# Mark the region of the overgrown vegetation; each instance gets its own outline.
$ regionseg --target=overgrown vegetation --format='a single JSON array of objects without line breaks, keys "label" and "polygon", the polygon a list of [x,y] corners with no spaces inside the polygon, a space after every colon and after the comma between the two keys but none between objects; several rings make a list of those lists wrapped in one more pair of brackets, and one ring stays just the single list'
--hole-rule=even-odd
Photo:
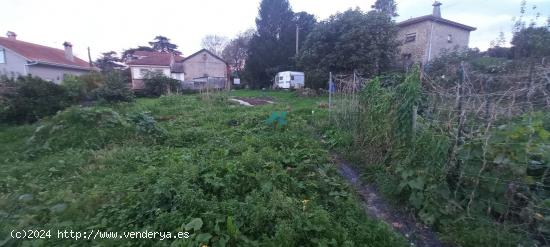
[{"label": "overgrown vegetation", "polygon": [[0,97],[0,122],[7,123],[19,123],[34,122],[43,117],[52,115],[68,106],[69,102],[66,90],[62,87],[53,83],[45,81],[39,78],[30,76],[25,76],[13,81],[0,82],[6,84],[6,89]]},{"label": "overgrown vegetation", "polygon": [[372,10],[366,13],[359,9],[346,11],[332,16],[327,20],[318,24],[307,37],[298,59],[298,65],[307,75],[306,86],[315,89],[327,87],[329,72],[336,73],[351,73],[355,71],[366,76],[378,75],[389,69],[398,51],[397,28],[389,16],[384,13]]},{"label": "overgrown vegetation", "polygon": [[158,97],[165,94],[168,94],[177,92],[179,85],[179,81],[175,79],[170,78],[161,73],[152,72],[147,74],[144,79],[144,84],[145,86],[143,90],[144,95],[151,97]]},{"label": "overgrown vegetation", "polygon": [[[0,241],[9,245],[121,245],[197,246],[201,244],[212,246],[357,246],[367,243],[371,246],[404,246],[404,241],[384,225],[373,221],[366,216],[355,196],[330,163],[327,151],[314,136],[311,111],[317,108],[318,98],[297,99],[290,93],[269,93],[280,103],[251,108],[229,104],[226,97],[164,96],[157,99],[139,99],[135,102],[91,108],[72,107],[50,119],[43,120],[33,125],[0,128],[0,151],[3,155],[0,159]],[[18,241],[9,237],[9,230],[30,228],[57,229],[116,231],[190,231],[190,238],[179,240],[97,239],[93,241],[48,239]],[[286,116],[285,130],[274,129],[264,122],[271,112],[292,109]]]},{"label": "overgrown vegetation", "polygon": [[91,72],[91,73],[80,76],[66,75],[61,84],[65,89],[67,93],[67,96],[71,99],[72,103],[80,103],[78,102],[93,100],[92,91],[103,86],[104,86],[104,76],[97,72]]},{"label": "overgrown vegetation", "polygon": [[105,75],[105,80],[104,85],[92,91],[92,93],[97,100],[107,102],[130,102],[134,99],[134,95],[124,77],[121,72],[117,71],[113,71]]},{"label": "overgrown vegetation", "polygon": [[134,96],[126,81],[119,71],[113,71],[103,75],[99,73],[94,72],[80,76],[66,75],[60,86],[56,84],[33,76],[19,77],[15,79],[0,78],[0,123],[30,123],[35,122],[44,117],[53,115],[72,104],[79,104],[93,101],[102,102],[128,102],[133,100]]},{"label": "overgrown vegetation", "polygon": [[444,65],[437,62],[432,64],[431,71],[438,74],[424,74],[424,81],[421,85],[419,73],[410,73],[402,83],[383,86],[379,79],[368,80],[359,94],[344,95],[341,104],[337,103],[331,124],[326,126],[324,132],[329,144],[357,162],[370,180],[375,181],[383,192],[398,203],[407,203],[424,223],[435,226],[445,239],[464,246],[482,246],[493,245],[504,246],[548,244],[548,223],[546,217],[550,209],[547,205],[547,172],[550,162],[549,149],[550,125],[546,102],[548,89],[544,85],[546,68],[537,68],[534,73],[524,67],[500,71],[498,75],[494,71],[475,64],[462,65],[449,61],[450,57],[443,57],[448,63]]}]

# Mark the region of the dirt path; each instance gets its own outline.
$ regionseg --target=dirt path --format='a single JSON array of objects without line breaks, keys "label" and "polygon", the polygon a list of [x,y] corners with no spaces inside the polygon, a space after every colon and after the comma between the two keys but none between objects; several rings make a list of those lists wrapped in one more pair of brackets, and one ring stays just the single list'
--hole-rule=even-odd
[{"label": "dirt path", "polygon": [[269,98],[244,98],[240,97],[238,98],[231,98],[230,101],[233,101],[238,103],[242,105],[248,106],[252,106],[269,104],[273,104],[274,102]]},{"label": "dirt path", "polygon": [[442,246],[447,246],[442,243],[431,229],[418,222],[411,216],[401,211],[394,208],[380,196],[378,191],[373,184],[363,184],[357,171],[353,168],[344,160],[340,158],[337,154],[333,154],[332,158],[342,176],[356,189],[361,198],[363,206],[368,215],[372,217],[385,222],[390,225],[393,229],[399,232],[408,239],[412,246],[433,246],[437,247]]}]

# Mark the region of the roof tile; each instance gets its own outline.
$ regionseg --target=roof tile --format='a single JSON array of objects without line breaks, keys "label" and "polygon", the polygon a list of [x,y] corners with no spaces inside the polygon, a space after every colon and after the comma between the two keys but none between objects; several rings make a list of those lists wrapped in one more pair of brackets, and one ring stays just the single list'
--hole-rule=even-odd
[{"label": "roof tile", "polygon": [[75,56],[73,62],[65,57],[65,51],[63,50],[45,46],[27,42],[23,41],[0,37],[0,45],[19,54],[29,60],[33,62],[41,62],[54,64],[63,66],[76,67],[80,67],[83,69],[92,69],[89,64],[89,63]]},{"label": "roof tile", "polygon": [[[169,53],[158,52],[140,51],[135,51],[134,55],[142,57],[135,60],[131,61],[126,64],[131,65],[149,65],[166,66],[170,66],[172,63],[172,58],[173,54]],[[174,56],[174,61],[178,62],[184,59],[183,57],[179,56]]]},{"label": "roof tile", "polygon": [[469,26],[456,22],[452,21],[442,18],[431,15],[424,15],[426,16],[422,16],[414,18],[413,18],[397,23],[397,26],[402,27],[425,21],[433,21],[438,22],[452,26],[463,29],[469,31],[473,31],[477,29],[474,27]]}]

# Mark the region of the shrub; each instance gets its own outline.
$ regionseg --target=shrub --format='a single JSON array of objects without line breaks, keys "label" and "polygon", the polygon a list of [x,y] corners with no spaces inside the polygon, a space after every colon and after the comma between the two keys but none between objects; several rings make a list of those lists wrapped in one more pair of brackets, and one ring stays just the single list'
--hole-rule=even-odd
[{"label": "shrub", "polygon": [[150,112],[142,112],[129,116],[130,120],[136,125],[136,131],[140,134],[151,137],[155,140],[163,141],[167,137],[168,133],[165,129],[157,125],[156,120],[151,116]]},{"label": "shrub", "polygon": [[93,72],[79,76],[66,75],[61,85],[65,88],[69,97],[73,102],[77,102],[85,100],[89,100],[93,98],[92,95],[92,91],[104,85],[105,80],[101,73],[96,72]]},{"label": "shrub", "polygon": [[513,46],[511,50],[512,53],[516,59],[525,58],[541,58],[546,56],[550,56],[550,29],[547,27],[540,27],[532,26],[514,33],[514,36],[511,42]]},{"label": "shrub", "polygon": [[145,76],[144,82],[145,85],[144,92],[145,95],[151,97],[158,97],[164,94],[169,94],[172,92],[176,91],[179,83],[179,81],[171,78],[167,77],[160,73],[150,73]]},{"label": "shrub", "polygon": [[68,98],[73,102],[76,103],[85,100],[89,100],[91,97],[91,93],[92,89],[88,88],[88,87],[85,81],[83,81],[80,77],[71,75],[67,75],[62,82],[61,86],[66,90]]},{"label": "shrub", "polygon": [[57,152],[69,148],[100,149],[113,144],[119,144],[129,140],[142,141],[148,143],[159,143],[165,140],[167,136],[167,130],[159,126],[149,112],[140,112],[129,115],[122,114],[108,107],[81,107],[75,106],[67,109],[59,113],[47,121],[41,121],[39,126],[35,130],[33,134],[27,141],[28,150],[27,154],[31,156],[46,152]]},{"label": "shrub", "polygon": [[13,123],[35,122],[43,117],[52,115],[68,106],[68,98],[66,90],[62,87],[56,84],[41,79],[37,77],[28,76],[18,78],[13,84],[15,89],[5,92],[0,107],[0,122]]},{"label": "shrub", "polygon": [[129,87],[121,73],[117,71],[113,71],[105,75],[105,84],[97,89],[93,90],[93,94],[97,100],[109,102],[128,102],[132,101],[134,97],[133,93]]},{"label": "shrub", "polygon": [[77,102],[87,98],[88,93],[84,84],[84,83],[79,77],[71,75],[67,75],[62,82],[61,86],[66,90],[68,98],[73,102]]},{"label": "shrub", "polygon": [[86,86],[87,87],[91,89],[99,88],[105,84],[105,79],[104,75],[98,72],[91,72],[80,76],[80,79],[85,82]]},{"label": "shrub", "polygon": [[44,123],[37,127],[33,135],[26,143],[30,146],[29,150],[54,151],[58,151],[67,148],[83,148],[98,149],[115,142],[120,142],[134,136],[135,132],[131,123],[123,116],[109,108],[97,108],[93,107],[89,108],[76,107],[72,107],[55,116],[49,121],[44,121]]}]

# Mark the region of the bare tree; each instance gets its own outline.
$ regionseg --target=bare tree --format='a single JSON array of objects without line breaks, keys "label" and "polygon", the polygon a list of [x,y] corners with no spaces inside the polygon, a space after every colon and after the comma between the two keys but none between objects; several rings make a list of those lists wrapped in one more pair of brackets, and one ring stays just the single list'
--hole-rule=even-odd
[{"label": "bare tree", "polygon": [[248,46],[251,39],[255,31],[256,30],[250,29],[246,31],[237,35],[237,37],[233,39],[229,42],[225,48],[222,53],[222,57],[229,63],[233,71],[237,71],[237,72],[241,71],[244,67],[245,63],[248,53]]},{"label": "bare tree", "polygon": [[206,35],[202,40],[201,44],[203,48],[208,50],[216,55],[221,57],[224,49],[228,43],[228,38],[224,36],[214,35]]}]

